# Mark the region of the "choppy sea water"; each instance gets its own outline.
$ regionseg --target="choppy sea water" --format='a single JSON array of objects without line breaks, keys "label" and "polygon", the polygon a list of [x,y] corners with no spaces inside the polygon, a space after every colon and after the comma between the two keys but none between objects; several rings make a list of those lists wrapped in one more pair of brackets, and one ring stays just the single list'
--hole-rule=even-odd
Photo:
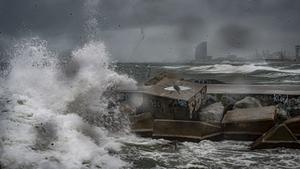
[{"label": "choppy sea water", "polygon": [[205,140],[197,143],[185,142],[176,142],[137,137],[129,131],[127,118],[119,112],[117,108],[107,106],[111,99],[105,94],[109,90],[113,90],[119,87],[133,88],[139,83],[159,72],[164,71],[174,72],[196,79],[213,79],[226,83],[264,83],[287,84],[299,84],[300,65],[295,64],[291,65],[270,65],[265,63],[237,65],[225,64],[206,65],[172,64],[111,64],[102,41],[92,41],[73,51],[71,59],[65,64],[61,65],[61,61],[55,52],[48,49],[46,42],[38,38],[29,38],[17,42],[13,51],[10,55],[10,67],[0,81],[0,168],[37,168],[48,169],[65,168],[69,169],[78,168],[300,168],[300,150],[280,148],[274,149],[249,151],[248,146],[250,142],[227,141],[215,142]]},{"label": "choppy sea water", "polygon": [[299,168],[299,162],[300,164],[299,155],[300,155],[299,150],[281,148],[265,150],[249,150],[248,148],[249,142],[226,141],[216,142],[205,140],[198,143],[186,142],[179,142],[176,147],[174,143],[163,140],[138,139],[131,142],[126,141],[121,153],[121,155],[125,160],[133,163],[134,168],[271,168]]},{"label": "choppy sea water", "polygon": [[163,72],[177,73],[186,77],[200,80],[211,79],[217,80],[221,82],[228,83],[253,84],[300,84],[300,63],[284,63],[280,64],[261,62],[263,63],[232,64],[224,63],[200,65],[190,64],[163,64],[131,63],[120,63],[116,65],[116,71],[127,74],[131,77],[135,79],[139,82],[142,82],[148,78],[153,76],[158,73]]}]

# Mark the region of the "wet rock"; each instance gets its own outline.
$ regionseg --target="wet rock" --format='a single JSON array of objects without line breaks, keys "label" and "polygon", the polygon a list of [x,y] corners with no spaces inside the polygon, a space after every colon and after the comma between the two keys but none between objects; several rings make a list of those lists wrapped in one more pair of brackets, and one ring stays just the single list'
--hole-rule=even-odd
[{"label": "wet rock", "polygon": [[20,105],[24,105],[25,101],[23,100],[17,100],[17,103]]},{"label": "wet rock", "polygon": [[200,121],[215,122],[220,122],[222,120],[224,111],[224,107],[222,103],[220,102],[219,102],[209,105],[201,110],[201,112],[199,112],[199,117]]},{"label": "wet rock", "polygon": [[233,105],[236,101],[235,99],[229,96],[222,96],[221,99],[222,104],[225,106]]},{"label": "wet rock", "polygon": [[238,101],[234,104],[233,109],[240,108],[251,108],[262,107],[262,106],[259,100],[253,97],[246,97],[243,99]]},{"label": "wet rock", "polygon": [[207,95],[206,100],[206,104],[209,105],[217,102],[217,100],[216,96],[211,95]]},{"label": "wet rock", "polygon": [[292,99],[289,99],[288,104],[290,106],[296,106],[300,103],[298,103],[298,99],[294,98],[290,98]]},{"label": "wet rock", "polygon": [[281,123],[289,118],[289,115],[288,114],[284,109],[277,107],[276,112],[276,118],[279,123]]}]

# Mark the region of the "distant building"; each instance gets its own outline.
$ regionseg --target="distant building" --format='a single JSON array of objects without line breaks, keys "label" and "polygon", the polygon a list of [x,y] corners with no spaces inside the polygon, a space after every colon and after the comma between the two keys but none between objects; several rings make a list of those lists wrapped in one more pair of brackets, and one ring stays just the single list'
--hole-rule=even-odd
[{"label": "distant building", "polygon": [[296,45],[295,48],[295,53],[296,51],[295,57],[296,55],[296,61],[299,62],[300,62],[300,45]]},{"label": "distant building", "polygon": [[271,53],[268,50],[267,52],[263,52],[263,53],[262,57],[266,59],[264,60],[267,62],[279,62],[277,63],[286,62],[291,62],[296,61],[285,51],[287,50],[283,50],[279,51]]},{"label": "distant building", "polygon": [[209,57],[207,55],[207,41],[204,41],[199,44],[197,46],[195,50],[195,57],[196,61],[205,61],[209,60]]}]

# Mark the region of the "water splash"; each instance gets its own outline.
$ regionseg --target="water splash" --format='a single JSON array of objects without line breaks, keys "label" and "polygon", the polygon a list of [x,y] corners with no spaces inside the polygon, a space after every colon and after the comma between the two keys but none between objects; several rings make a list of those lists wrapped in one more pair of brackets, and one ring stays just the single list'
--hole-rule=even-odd
[{"label": "water splash", "polygon": [[[75,76],[71,79],[62,77],[57,55],[47,49],[47,42],[38,38],[32,38],[19,41],[15,46],[11,62],[12,68],[7,80],[2,81],[3,87],[1,93],[1,97],[5,103],[5,111],[2,110],[0,117],[1,131],[0,135],[1,139],[1,152],[0,162],[4,168],[99,168],[119,168],[128,164],[120,159],[116,153],[110,153],[120,151],[121,144],[116,141],[120,134],[114,134],[100,124],[96,125],[90,124],[87,117],[91,112],[95,116],[103,117],[103,113],[108,113],[107,105],[107,101],[103,94],[107,89],[122,87],[126,87],[135,86],[135,81],[123,75],[122,76],[109,69],[109,62],[108,55],[102,42],[96,41],[92,41],[72,52],[73,59],[78,65],[78,70]],[[75,102],[79,98],[84,98],[85,101],[81,102],[81,113],[73,112],[69,109],[69,105]],[[117,110],[112,113],[120,114]],[[81,115],[84,111],[85,115]]]}]

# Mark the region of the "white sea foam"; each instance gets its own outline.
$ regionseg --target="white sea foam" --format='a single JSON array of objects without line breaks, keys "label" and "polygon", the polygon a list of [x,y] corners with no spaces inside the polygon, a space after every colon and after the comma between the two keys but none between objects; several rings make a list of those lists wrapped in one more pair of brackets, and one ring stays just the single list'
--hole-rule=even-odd
[{"label": "white sea foam", "polygon": [[10,100],[6,105],[7,111],[0,114],[1,133],[0,134],[2,151],[0,161],[3,167],[10,168],[81,168],[83,167],[94,168],[100,167],[105,168],[119,168],[128,164],[120,159],[117,155],[108,153],[112,151],[116,152],[120,151],[121,144],[115,140],[119,135],[114,135],[104,128],[89,124],[81,117],[77,114],[70,112],[66,114],[69,104],[81,95],[91,91],[98,91],[88,99],[93,100],[89,108],[95,110],[99,113],[107,112],[105,102],[105,98],[101,98],[102,93],[110,87],[115,86],[123,86],[130,87],[135,86],[135,81],[125,76],[119,75],[108,68],[109,62],[105,48],[102,42],[96,41],[92,41],[72,53],[74,59],[79,65],[79,69],[76,75],[73,79],[69,79],[61,78],[61,73],[57,66],[58,62],[56,54],[48,50],[46,41],[36,38],[29,39],[22,40],[16,44],[14,53],[11,61],[12,69],[7,79],[2,83],[6,87],[5,92],[1,90],[1,97]]},{"label": "white sea foam", "polygon": [[199,72],[204,73],[229,73],[227,74],[234,73],[249,73],[260,70],[267,71],[281,72],[295,74],[300,74],[300,69],[289,69],[277,68],[265,65],[248,64],[244,65],[239,65],[221,64],[217,64],[213,65],[209,65],[197,66],[192,66],[189,68],[187,68],[187,70]]},{"label": "white sea foam", "polygon": [[182,69],[187,67],[189,66],[163,66],[164,69]]}]

